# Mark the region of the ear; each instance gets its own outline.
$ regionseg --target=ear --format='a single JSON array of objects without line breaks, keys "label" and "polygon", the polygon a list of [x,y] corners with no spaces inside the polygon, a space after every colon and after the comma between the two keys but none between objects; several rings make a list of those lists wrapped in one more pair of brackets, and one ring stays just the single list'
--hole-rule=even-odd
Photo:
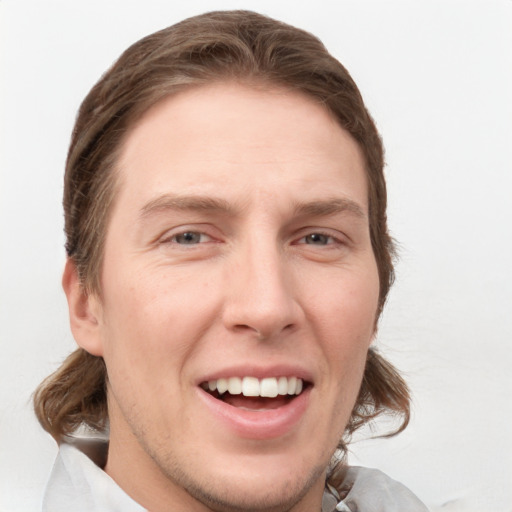
[{"label": "ear", "polygon": [[103,346],[101,332],[101,305],[95,294],[89,294],[84,288],[79,279],[75,263],[71,258],[67,258],[62,280],[63,289],[67,298],[71,330],[74,338],[78,345],[94,356],[103,356]]}]

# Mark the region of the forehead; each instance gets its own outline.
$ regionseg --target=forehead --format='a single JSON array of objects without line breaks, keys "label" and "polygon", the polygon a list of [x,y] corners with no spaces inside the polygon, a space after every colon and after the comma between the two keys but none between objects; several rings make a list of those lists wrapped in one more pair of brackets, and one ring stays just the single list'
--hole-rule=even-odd
[{"label": "forehead", "polygon": [[338,184],[341,193],[349,188],[366,209],[366,177],[362,153],[357,143],[336,121],[326,108],[304,94],[280,88],[253,87],[236,83],[218,83],[211,85],[194,87],[166,98],[148,110],[127,135],[118,162],[122,195],[132,195],[131,200],[139,202],[145,193],[147,200],[163,192],[211,195],[221,194],[229,200],[229,196],[244,191],[265,190],[274,196],[274,200],[285,199],[282,188],[286,182],[299,195],[335,193],[332,184]]}]

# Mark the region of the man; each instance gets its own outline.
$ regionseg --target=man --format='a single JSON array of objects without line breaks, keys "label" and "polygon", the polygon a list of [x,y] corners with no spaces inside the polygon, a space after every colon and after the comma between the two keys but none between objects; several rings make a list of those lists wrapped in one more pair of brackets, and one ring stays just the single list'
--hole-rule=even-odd
[{"label": "man", "polygon": [[[392,279],[392,243],[387,231],[383,152],[378,133],[349,74],[312,35],[254,13],[218,12],[192,18],[148,37],[130,47],[94,87],[81,106],[68,156],[64,198],[68,258],[63,277],[72,331],[80,348],[37,390],[35,403],[39,421],[62,445],[45,497],[45,510],[296,510],[426,510],[406,488],[377,472],[345,466],[344,449],[352,432],[384,411],[402,414],[404,429],[409,415],[408,389],[396,371],[369,347]],[[69,440],[81,425],[108,435],[108,449],[97,443],[78,449]]]}]

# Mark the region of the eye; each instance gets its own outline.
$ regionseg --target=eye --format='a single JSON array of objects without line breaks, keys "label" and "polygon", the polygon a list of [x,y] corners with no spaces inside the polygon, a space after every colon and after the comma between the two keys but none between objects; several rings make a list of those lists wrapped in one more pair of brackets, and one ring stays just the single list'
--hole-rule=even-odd
[{"label": "eye", "polygon": [[310,245],[323,246],[328,245],[339,242],[338,240],[333,237],[333,236],[317,232],[319,233],[311,233],[301,238],[298,242],[299,243]]},{"label": "eye", "polygon": [[177,244],[184,245],[194,245],[211,241],[211,237],[203,233],[195,231],[187,231],[173,235],[166,241]]},{"label": "eye", "polygon": [[331,242],[332,244],[332,237],[321,233],[313,233],[304,237],[304,243],[312,245],[326,245]]}]

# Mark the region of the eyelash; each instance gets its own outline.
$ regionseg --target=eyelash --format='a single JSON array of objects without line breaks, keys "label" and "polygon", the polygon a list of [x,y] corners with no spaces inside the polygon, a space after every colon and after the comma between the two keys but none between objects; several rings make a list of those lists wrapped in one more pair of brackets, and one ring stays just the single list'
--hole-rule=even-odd
[{"label": "eyelash", "polygon": [[[193,230],[184,230],[180,232],[172,234],[172,235],[165,238],[160,242],[164,244],[170,244],[168,243],[179,245],[189,246],[193,246],[208,242],[213,241],[212,237],[201,231]],[[189,235],[198,236],[200,240],[189,242],[185,241],[184,243],[181,243],[177,240],[181,237],[185,237]],[[208,240],[204,240],[205,237]]]},{"label": "eyelash", "polygon": [[[166,237],[159,243],[166,244],[175,244],[179,246],[188,246],[192,247],[215,241],[213,237],[203,232],[204,231],[189,229],[191,230],[184,230]],[[330,233],[325,232],[321,230],[314,230],[309,232],[292,243],[292,245],[307,245],[313,247],[324,247],[345,245],[344,241]],[[194,240],[180,242],[179,240],[189,236],[196,239]],[[323,243],[315,243],[315,240],[311,240],[312,237],[318,237],[317,241],[323,241]],[[309,238],[312,242],[307,242]]]},{"label": "eyelash", "polygon": [[[313,231],[302,237],[297,241],[297,244],[301,243],[302,240],[304,240],[303,244],[307,245],[320,246],[325,246],[342,244],[343,242],[338,238],[329,233],[327,233],[320,231]],[[315,236],[320,237],[324,239],[327,239],[325,243],[320,243],[308,242],[307,239]]]}]

